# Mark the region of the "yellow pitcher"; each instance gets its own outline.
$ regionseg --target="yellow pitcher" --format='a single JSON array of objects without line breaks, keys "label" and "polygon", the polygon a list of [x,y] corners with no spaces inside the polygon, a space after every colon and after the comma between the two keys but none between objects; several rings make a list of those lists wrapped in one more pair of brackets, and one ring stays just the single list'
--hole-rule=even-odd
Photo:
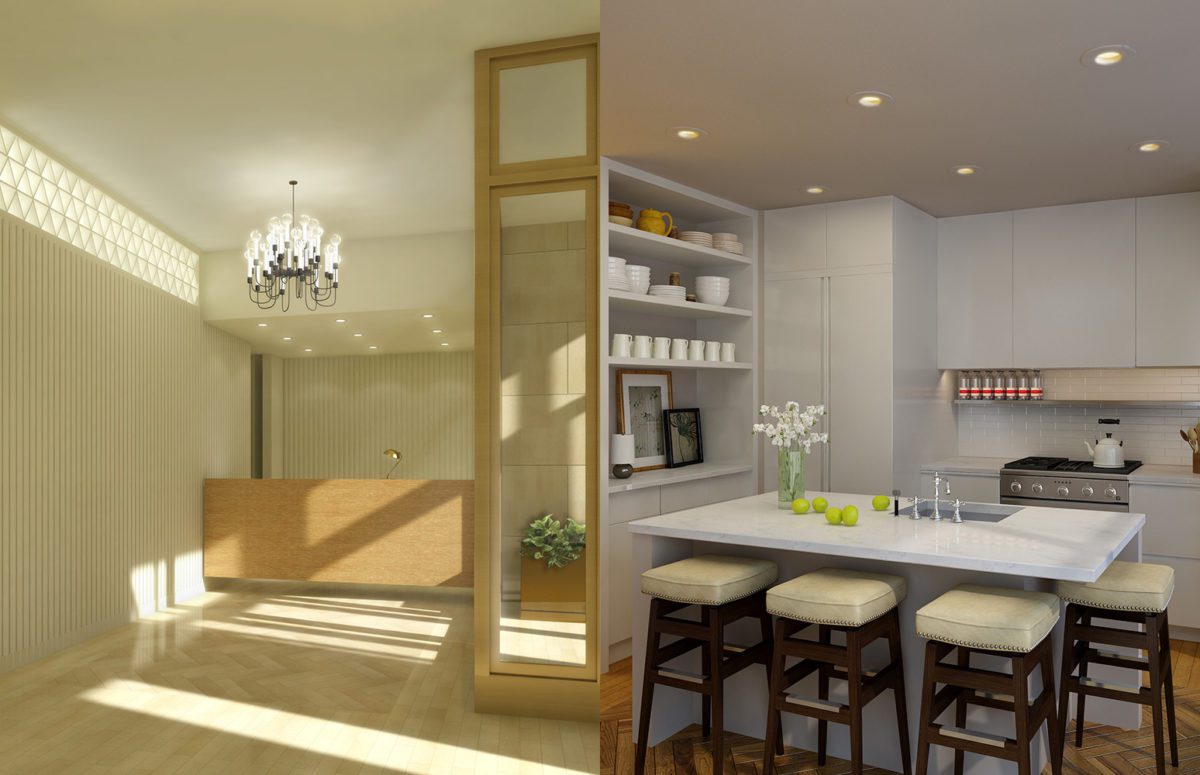
[{"label": "yellow pitcher", "polygon": [[661,235],[665,235],[669,234],[673,227],[673,221],[672,216],[668,213],[650,209],[643,209],[640,213],[636,224],[636,228],[656,234]]}]

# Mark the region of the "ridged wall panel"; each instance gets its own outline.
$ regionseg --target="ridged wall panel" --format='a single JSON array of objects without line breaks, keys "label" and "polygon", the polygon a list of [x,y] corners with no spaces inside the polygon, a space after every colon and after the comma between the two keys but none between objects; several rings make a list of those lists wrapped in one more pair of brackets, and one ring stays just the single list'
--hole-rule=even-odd
[{"label": "ridged wall panel", "polygon": [[285,359],[283,369],[283,477],[293,479],[382,478],[393,463],[382,455],[384,449],[395,448],[405,455],[392,477],[407,479],[473,479],[473,353],[451,352],[342,357]]},{"label": "ridged wall panel", "polygon": [[0,671],[7,670],[202,591],[202,489],[204,477],[249,475],[249,345],[204,324],[197,308],[11,216],[0,214],[0,393]]}]

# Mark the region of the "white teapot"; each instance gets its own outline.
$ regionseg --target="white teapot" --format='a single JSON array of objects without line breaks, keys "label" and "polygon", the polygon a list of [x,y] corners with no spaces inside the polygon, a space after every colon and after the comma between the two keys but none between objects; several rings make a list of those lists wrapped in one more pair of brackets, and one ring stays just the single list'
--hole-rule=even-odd
[{"label": "white teapot", "polygon": [[1106,433],[1105,438],[1096,440],[1095,447],[1085,441],[1085,445],[1093,461],[1093,465],[1099,468],[1122,468],[1125,464],[1123,442],[1113,438],[1111,433]]}]

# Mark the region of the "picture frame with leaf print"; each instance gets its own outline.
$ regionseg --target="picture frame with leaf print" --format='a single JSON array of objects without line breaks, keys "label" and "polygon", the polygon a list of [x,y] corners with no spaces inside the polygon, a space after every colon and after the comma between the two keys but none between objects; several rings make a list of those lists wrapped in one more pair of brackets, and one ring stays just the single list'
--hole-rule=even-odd
[{"label": "picture frame with leaf print", "polygon": [[667,468],[675,468],[704,462],[700,413],[698,408],[663,410],[666,442]]},{"label": "picture frame with leaf print", "polygon": [[617,422],[619,434],[633,434],[635,450],[633,468],[635,472],[667,468],[666,441],[663,411],[673,407],[671,372],[651,370],[618,370],[616,374]]}]

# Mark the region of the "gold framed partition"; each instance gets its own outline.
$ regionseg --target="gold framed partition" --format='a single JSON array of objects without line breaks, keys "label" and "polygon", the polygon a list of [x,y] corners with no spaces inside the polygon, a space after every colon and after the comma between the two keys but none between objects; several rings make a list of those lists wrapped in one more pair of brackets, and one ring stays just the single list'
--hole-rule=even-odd
[{"label": "gold framed partition", "polygon": [[[596,138],[597,35],[588,35],[476,52],[476,258],[475,707],[481,712],[592,720],[599,715],[598,452],[598,154]],[[562,596],[543,610],[525,600],[532,585],[529,557],[519,557],[520,530],[545,512],[567,515],[583,525],[584,544],[568,578],[581,579],[580,594]]]}]

